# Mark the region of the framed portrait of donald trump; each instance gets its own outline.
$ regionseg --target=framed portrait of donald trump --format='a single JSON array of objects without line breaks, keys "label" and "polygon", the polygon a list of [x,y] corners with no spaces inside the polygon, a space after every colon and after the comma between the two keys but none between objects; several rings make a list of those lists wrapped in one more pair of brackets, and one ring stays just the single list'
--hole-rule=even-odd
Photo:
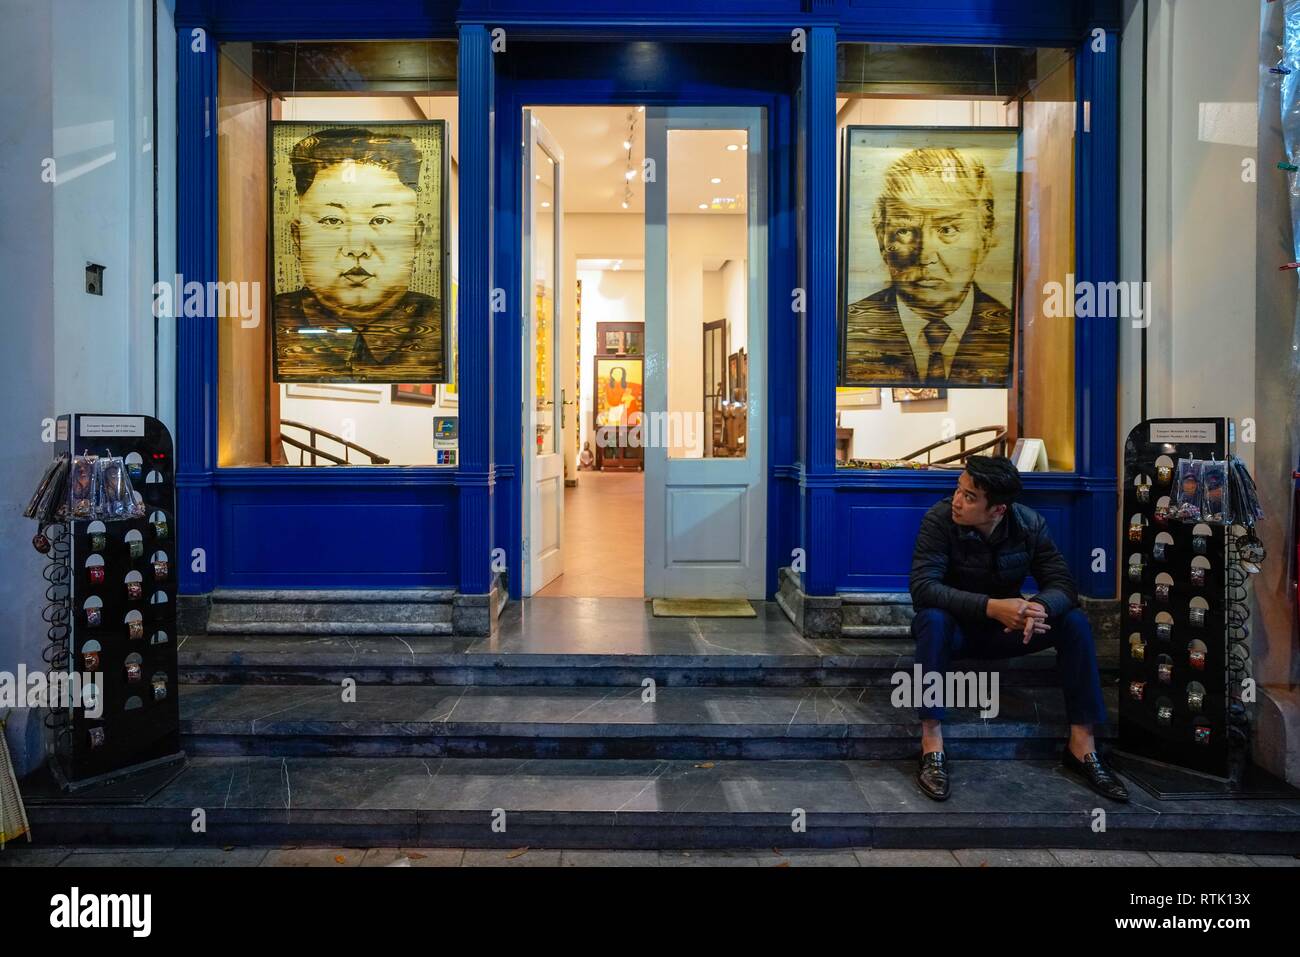
[{"label": "framed portrait of donald trump", "polygon": [[1008,388],[1012,381],[1017,296],[1020,141],[1018,128],[958,127],[954,128],[848,126],[844,131],[840,252],[839,386],[910,388]]},{"label": "framed portrait of donald trump", "polygon": [[332,123],[283,121],[270,123],[271,212],[270,221],[274,377],[277,382],[336,382],[415,384],[447,383],[449,375],[447,224],[447,158],[445,121]]}]

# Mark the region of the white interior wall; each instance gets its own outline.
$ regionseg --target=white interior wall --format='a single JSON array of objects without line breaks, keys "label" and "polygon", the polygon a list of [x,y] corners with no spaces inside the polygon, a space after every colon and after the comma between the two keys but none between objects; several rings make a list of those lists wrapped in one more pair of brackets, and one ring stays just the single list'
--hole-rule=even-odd
[{"label": "white interior wall", "polygon": [[[171,426],[172,403],[155,405],[155,348],[152,310],[154,137],[152,126],[153,15],[150,0],[11,0],[5,7],[7,29],[0,37],[0,111],[5,119],[5,147],[0,152],[4,220],[11,227],[0,267],[0,287],[6,291],[5,349],[0,351],[0,380],[4,381],[9,440],[0,462],[0,533],[11,546],[0,555],[0,668],[44,670],[41,653],[45,644],[43,558],[27,547],[37,527],[20,515],[53,451],[42,437],[46,420],[69,411],[157,413]],[[20,708],[8,716],[5,735],[20,776],[38,766],[45,755],[40,713]],[[160,110],[177,82],[173,57],[159,62]],[[159,173],[175,166],[175,149],[167,124],[157,145]],[[86,262],[105,265],[103,297],[85,293]],[[172,29],[168,2],[158,0],[159,35]],[[160,176],[160,203],[175,205],[174,189]],[[161,354],[161,368],[171,370],[172,356]]]},{"label": "white interior wall", "polygon": [[577,278],[582,281],[583,291],[580,363],[580,427],[579,448],[591,440],[594,406],[593,359],[597,346],[596,335],[598,322],[644,322],[644,271],[637,269],[582,269],[577,272]]},{"label": "white interior wall", "polygon": [[[840,427],[853,429],[851,457],[877,459],[900,458],[944,437],[982,426],[1006,426],[1006,390],[994,389],[949,390],[945,399],[894,402],[891,388],[880,389],[880,405],[876,407],[843,406],[839,411]],[[850,401],[846,393],[840,402]]]},{"label": "white interior wall", "polygon": [[729,354],[747,347],[748,342],[747,301],[747,272],[745,260],[740,258],[728,259],[721,269],[722,299],[720,316],[712,317],[728,319],[727,349]]},{"label": "white interior wall", "polygon": [[[621,259],[642,260],[644,256],[644,220],[640,214],[618,213],[565,213],[562,235],[560,297],[567,320],[561,322],[559,329],[559,355],[572,357],[578,353],[573,319],[576,309],[577,262],[584,259]],[[572,362],[561,363],[559,382],[567,405],[566,424],[575,412],[579,413],[582,432],[579,441],[586,441],[592,423],[590,349],[594,349],[594,320],[589,317],[587,298],[589,291],[584,281],[582,328],[584,341],[589,328],[593,337],[590,347],[583,345],[582,385],[579,389],[576,379],[578,373]],[[564,443],[564,473],[567,480],[577,476],[576,448],[567,434]],[[603,319],[599,321],[643,321],[644,299],[643,289],[636,303],[629,301],[626,306],[627,317]],[[560,143],[566,154],[581,147],[575,144]],[[617,315],[621,309],[611,305],[606,308],[607,315]],[[582,408],[578,408],[573,396],[581,396]]]},{"label": "white interior wall", "polygon": [[[747,248],[747,219],[741,214],[671,214],[668,225],[668,252],[669,288],[668,313],[667,412],[692,415],[704,412],[703,323],[722,317],[723,296],[720,271],[705,268],[722,260],[743,258]],[[696,435],[685,427],[668,429],[668,437],[675,440],[668,450],[670,457],[704,457],[703,433]]]}]

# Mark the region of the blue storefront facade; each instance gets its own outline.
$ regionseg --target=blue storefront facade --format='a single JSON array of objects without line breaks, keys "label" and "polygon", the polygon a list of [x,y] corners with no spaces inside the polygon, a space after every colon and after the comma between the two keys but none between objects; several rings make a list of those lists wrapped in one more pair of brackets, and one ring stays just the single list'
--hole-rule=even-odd
[{"label": "blue storefront facade", "polygon": [[[186,280],[217,281],[221,202],[212,110],[218,99],[218,58],[221,43],[409,39],[455,41],[459,149],[458,322],[459,460],[456,469],[382,465],[295,469],[222,465],[218,447],[219,345],[217,324],[199,318],[178,320],[176,359],[178,514],[182,555],[201,549],[207,560],[182,566],[181,593],[198,597],[220,589],[450,589],[460,596],[520,598],[523,529],[522,314],[518,135],[527,105],[762,106],[767,116],[766,429],[766,591],[770,599],[782,588],[781,569],[797,564],[801,596],[905,591],[915,532],[926,509],[953,487],[952,471],[836,467],[837,307],[837,52],[843,43],[1065,48],[1073,51],[1073,275],[1079,282],[1113,283],[1119,272],[1119,9],[1109,0],[772,0],[768,2],[552,3],[373,0],[363,8],[338,0],[180,0],[177,5],[177,266]],[[1113,599],[1118,528],[1118,319],[1090,319],[1073,323],[1073,468],[1025,474],[1025,503],[1044,514],[1086,597]]]}]

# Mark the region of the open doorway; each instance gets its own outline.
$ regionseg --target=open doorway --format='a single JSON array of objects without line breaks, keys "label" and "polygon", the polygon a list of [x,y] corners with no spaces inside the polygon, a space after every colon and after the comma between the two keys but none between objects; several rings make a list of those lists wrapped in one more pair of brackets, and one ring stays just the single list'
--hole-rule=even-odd
[{"label": "open doorway", "polygon": [[763,248],[761,184],[761,112],[714,109],[696,113],[630,106],[584,107],[546,106],[524,110],[523,239],[525,338],[524,594],[543,597],[763,597],[763,442],[750,391],[763,385],[761,294],[757,251]]},{"label": "open doorway", "polygon": [[[636,597],[643,596],[644,456],[635,438],[645,400],[644,263],[643,109],[633,106],[543,107],[524,111],[532,142],[525,186],[529,223],[525,223],[526,301],[530,331],[526,371],[533,424],[531,431],[534,486],[525,507],[531,539],[527,554],[533,596]],[[563,477],[552,484],[548,473]]]}]

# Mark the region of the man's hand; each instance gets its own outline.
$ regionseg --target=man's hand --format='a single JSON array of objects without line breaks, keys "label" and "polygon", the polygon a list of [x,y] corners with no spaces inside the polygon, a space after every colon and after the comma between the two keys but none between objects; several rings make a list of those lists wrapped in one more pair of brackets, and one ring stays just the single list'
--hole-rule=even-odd
[{"label": "man's hand", "polygon": [[1047,609],[1040,603],[1031,601],[1027,605],[1024,615],[1023,636],[1022,644],[1028,644],[1034,634],[1044,634],[1051,629],[1046,622],[1048,615]]},{"label": "man's hand", "polygon": [[1024,643],[1028,643],[1032,635],[1045,633],[1051,628],[1045,623],[1048,616],[1046,608],[1038,602],[1032,602],[1017,598],[989,599],[986,610],[987,615],[1002,624],[1006,633],[1022,631]]}]

